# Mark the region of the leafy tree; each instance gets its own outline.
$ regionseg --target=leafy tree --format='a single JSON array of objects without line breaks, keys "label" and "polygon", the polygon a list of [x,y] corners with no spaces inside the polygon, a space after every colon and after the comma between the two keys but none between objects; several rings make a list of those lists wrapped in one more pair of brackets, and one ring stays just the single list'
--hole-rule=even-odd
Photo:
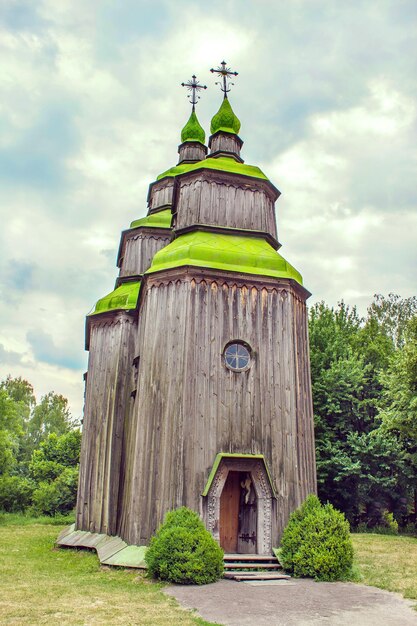
[{"label": "leafy tree", "polygon": [[15,511],[25,510],[31,503],[35,512],[54,514],[58,512],[66,512],[74,506],[76,493],[81,435],[80,431],[74,429],[75,423],[69,412],[66,399],[62,396],[51,392],[45,395],[37,406],[32,387],[25,379],[8,377],[0,385],[0,510]]},{"label": "leafy tree", "polygon": [[17,464],[17,456],[19,449],[19,443],[24,431],[22,417],[20,411],[20,405],[11,398],[6,389],[0,387],[0,474],[6,473],[14,470]]},{"label": "leafy tree", "polygon": [[41,442],[45,440],[50,434],[54,433],[60,435],[67,433],[76,426],[76,422],[71,416],[68,407],[68,400],[61,395],[50,392],[42,397],[40,403],[34,408],[28,424],[28,435],[33,449],[37,448]]},{"label": "leafy tree", "polygon": [[39,448],[33,452],[32,458],[29,467],[30,473],[34,480],[39,482],[42,481],[54,480],[63,472],[66,467],[77,467],[79,463],[81,440],[81,432],[78,430],[74,430],[58,437],[57,433],[51,433],[47,439],[41,443]]},{"label": "leafy tree", "polygon": [[26,419],[28,419],[31,409],[36,403],[33,387],[29,382],[20,377],[16,378],[12,378],[9,374],[6,379],[0,383],[0,389],[6,390],[8,395],[14,402],[21,403],[25,409]]},{"label": "leafy tree", "polygon": [[413,316],[417,314],[417,296],[402,299],[399,295],[391,293],[386,297],[380,294],[374,294],[374,301],[368,309],[368,318],[376,320],[378,324],[394,342],[396,348],[401,347],[404,342],[404,336],[408,322]]},{"label": "leafy tree", "polygon": [[319,496],[343,511],[354,524],[364,519],[375,525],[382,516],[384,507],[397,511],[401,508],[400,503],[406,494],[407,470],[403,447],[393,435],[380,432],[379,408],[382,393],[381,372],[388,367],[395,352],[395,346],[384,325],[373,315],[364,320],[359,318],[355,309],[351,309],[342,302],[335,308],[330,308],[321,302],[311,309],[309,322],[313,398],[316,438],[316,449]]},{"label": "leafy tree", "polygon": [[410,483],[414,485],[414,518],[416,522],[417,508],[417,378],[417,314],[409,320],[404,333],[404,345],[393,355],[389,369],[381,374],[381,380],[383,385],[382,408],[379,416],[382,422],[381,431],[387,436],[394,436],[402,447],[405,453],[407,472]]},{"label": "leafy tree", "polygon": [[74,508],[76,501],[78,478],[78,467],[67,467],[59,475],[56,479],[50,482],[46,481],[42,481],[34,491],[32,497],[32,510],[34,514],[52,515],[69,513]]}]

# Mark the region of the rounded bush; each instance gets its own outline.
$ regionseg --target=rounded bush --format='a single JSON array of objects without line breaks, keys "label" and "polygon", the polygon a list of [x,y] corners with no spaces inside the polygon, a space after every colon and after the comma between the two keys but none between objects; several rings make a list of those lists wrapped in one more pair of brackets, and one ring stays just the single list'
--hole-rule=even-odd
[{"label": "rounded bush", "polygon": [[160,528],[157,534],[162,530],[166,530],[167,528],[178,527],[183,527],[192,530],[197,530],[201,529],[205,530],[204,524],[196,512],[184,506],[166,513],[163,524]]},{"label": "rounded bush", "polygon": [[206,584],[217,580],[223,575],[223,552],[211,535],[206,529],[196,513],[184,507],[168,513],[163,524],[152,539],[145,557],[149,572],[152,577],[171,582],[182,584]]},{"label": "rounded bush", "polygon": [[349,524],[344,515],[330,504],[322,505],[316,496],[310,495],[304,504],[291,515],[287,526],[284,531],[280,547],[280,560],[284,569],[300,577],[312,577],[318,580],[333,581],[348,578],[351,572],[353,557],[353,548],[350,536]]},{"label": "rounded bush", "polygon": [[48,515],[65,514],[71,511],[75,506],[76,502],[78,479],[78,468],[74,468],[66,467],[63,471],[53,482],[41,482],[33,493],[32,504],[32,513],[36,515]]},{"label": "rounded bush", "polygon": [[34,482],[24,477],[18,476],[1,475],[0,478],[0,510],[7,512],[23,512],[30,504],[35,486]]}]

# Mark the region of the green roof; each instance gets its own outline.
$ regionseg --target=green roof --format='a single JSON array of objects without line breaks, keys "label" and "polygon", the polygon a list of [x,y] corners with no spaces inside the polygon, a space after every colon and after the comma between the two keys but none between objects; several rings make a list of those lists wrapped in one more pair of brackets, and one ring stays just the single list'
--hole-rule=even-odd
[{"label": "green roof", "polygon": [[93,312],[89,314],[89,316],[118,309],[128,310],[135,309],[136,307],[140,289],[140,280],[135,282],[129,282],[123,283],[113,291],[97,301]]},{"label": "green roof", "polygon": [[246,459],[261,460],[263,463],[266,471],[273,495],[276,497],[275,491],[271,476],[263,454],[234,453],[218,453],[216,457],[207,481],[204,489],[201,496],[207,496],[221,461],[224,459]]},{"label": "green roof", "polygon": [[224,234],[197,230],[179,236],[172,242],[155,254],[151,267],[146,273],[150,273],[182,266],[192,266],[258,275],[293,279],[302,285],[302,278],[298,271],[293,267],[262,237],[251,237],[234,234]]},{"label": "green roof", "polygon": [[268,180],[264,173],[258,167],[237,162],[232,157],[221,157],[217,158],[208,158],[196,163],[184,163],[171,168],[158,176],[157,180],[170,176],[174,177],[185,173],[206,169],[219,170],[251,177]]},{"label": "green roof", "polygon": [[223,131],[235,134],[238,134],[241,125],[240,121],[237,117],[233,111],[229,101],[227,97],[225,96],[220,107],[218,112],[214,116],[211,121],[211,133],[213,134],[219,131]]},{"label": "green roof", "polygon": [[195,141],[199,142],[204,145],[205,141],[205,131],[201,126],[197,118],[195,111],[193,110],[188,121],[182,130],[181,135],[181,141],[184,142],[191,141]]},{"label": "green roof", "polygon": [[130,228],[135,228],[140,226],[144,227],[153,228],[165,228],[169,229],[171,225],[172,214],[171,209],[164,209],[166,210],[159,211],[155,213],[152,213],[145,217],[135,220],[130,224]]}]

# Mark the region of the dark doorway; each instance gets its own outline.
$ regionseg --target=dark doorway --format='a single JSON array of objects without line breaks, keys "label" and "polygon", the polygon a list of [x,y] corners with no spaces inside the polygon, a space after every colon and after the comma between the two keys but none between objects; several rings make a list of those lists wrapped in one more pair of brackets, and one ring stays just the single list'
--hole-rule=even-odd
[{"label": "dark doorway", "polygon": [[226,553],[235,553],[250,554],[256,553],[257,540],[256,536],[257,526],[257,500],[251,476],[248,472],[229,471],[220,499],[220,544]]}]

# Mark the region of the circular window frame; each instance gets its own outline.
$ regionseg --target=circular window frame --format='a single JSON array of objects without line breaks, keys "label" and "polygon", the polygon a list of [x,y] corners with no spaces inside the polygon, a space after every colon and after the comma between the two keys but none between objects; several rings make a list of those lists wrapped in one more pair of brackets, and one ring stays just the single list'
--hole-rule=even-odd
[{"label": "circular window frame", "polygon": [[[232,340],[227,343],[224,347],[222,355],[223,363],[226,369],[233,372],[239,373],[244,372],[250,369],[251,365],[252,365],[253,353],[251,346],[246,342],[241,340]],[[227,362],[226,352],[229,347],[234,345],[238,345],[244,347],[247,351],[249,356],[247,364],[243,367],[239,368],[238,367],[234,367]]]}]

